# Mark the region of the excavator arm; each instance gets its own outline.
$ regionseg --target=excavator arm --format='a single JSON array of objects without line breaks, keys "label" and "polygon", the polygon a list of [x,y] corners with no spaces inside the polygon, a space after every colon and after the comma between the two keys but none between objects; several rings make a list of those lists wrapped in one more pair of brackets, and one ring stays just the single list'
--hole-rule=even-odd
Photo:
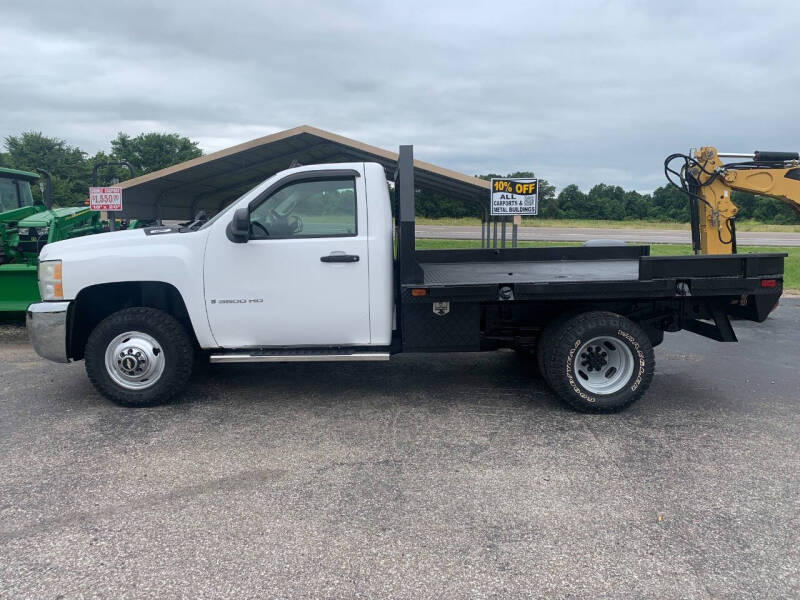
[{"label": "excavator arm", "polygon": [[[693,249],[698,254],[736,254],[736,237],[735,220],[738,209],[732,201],[732,190],[741,191],[780,199],[800,214],[800,155],[796,153],[758,151],[752,154],[718,153],[715,147],[701,147],[693,155],[673,154],[665,160],[665,173],[669,181],[687,194],[690,203]],[[723,158],[750,159],[740,162],[722,163]],[[677,161],[683,161],[679,169],[672,167]]]}]

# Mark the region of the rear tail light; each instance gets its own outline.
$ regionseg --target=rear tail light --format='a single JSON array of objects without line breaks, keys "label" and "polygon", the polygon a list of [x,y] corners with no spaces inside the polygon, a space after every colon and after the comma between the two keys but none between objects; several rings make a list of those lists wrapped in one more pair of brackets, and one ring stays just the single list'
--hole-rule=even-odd
[{"label": "rear tail light", "polygon": [[777,287],[777,280],[775,279],[762,279],[760,282],[760,286],[763,288],[773,288]]}]

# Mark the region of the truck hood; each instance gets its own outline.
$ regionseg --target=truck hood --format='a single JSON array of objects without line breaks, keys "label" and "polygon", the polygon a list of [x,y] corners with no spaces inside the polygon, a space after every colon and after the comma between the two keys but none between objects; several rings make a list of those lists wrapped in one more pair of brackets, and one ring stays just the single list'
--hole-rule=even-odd
[{"label": "truck hood", "polygon": [[67,259],[71,254],[90,252],[98,254],[105,254],[116,248],[147,243],[148,238],[143,229],[134,229],[96,234],[50,243],[43,247],[40,256],[40,260]]}]

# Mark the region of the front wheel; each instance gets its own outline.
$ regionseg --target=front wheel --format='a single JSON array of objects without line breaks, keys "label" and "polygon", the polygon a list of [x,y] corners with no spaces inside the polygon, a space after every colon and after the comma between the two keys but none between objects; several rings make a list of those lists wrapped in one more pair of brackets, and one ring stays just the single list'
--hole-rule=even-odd
[{"label": "front wheel", "polygon": [[112,314],[97,325],[88,338],[85,350],[86,371],[95,388],[106,398],[119,405],[133,407],[152,406],[166,402],[183,390],[191,374],[194,356],[194,349],[188,334],[182,325],[170,315],[160,310],[143,307],[135,307],[122,310]]},{"label": "front wheel", "polygon": [[562,323],[552,338],[545,366],[548,382],[556,393],[572,407],[585,412],[614,412],[625,408],[643,395],[652,380],[654,369],[654,353],[649,337],[638,325],[623,316],[609,312],[594,311],[577,315]]}]

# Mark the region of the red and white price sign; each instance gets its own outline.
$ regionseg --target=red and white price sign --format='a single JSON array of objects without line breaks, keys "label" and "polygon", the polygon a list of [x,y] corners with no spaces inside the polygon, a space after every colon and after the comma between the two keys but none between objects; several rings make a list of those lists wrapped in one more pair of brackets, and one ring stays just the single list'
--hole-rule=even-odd
[{"label": "red and white price sign", "polygon": [[122,189],[119,187],[89,187],[89,197],[90,209],[94,211],[110,211],[115,212],[122,211]]}]

